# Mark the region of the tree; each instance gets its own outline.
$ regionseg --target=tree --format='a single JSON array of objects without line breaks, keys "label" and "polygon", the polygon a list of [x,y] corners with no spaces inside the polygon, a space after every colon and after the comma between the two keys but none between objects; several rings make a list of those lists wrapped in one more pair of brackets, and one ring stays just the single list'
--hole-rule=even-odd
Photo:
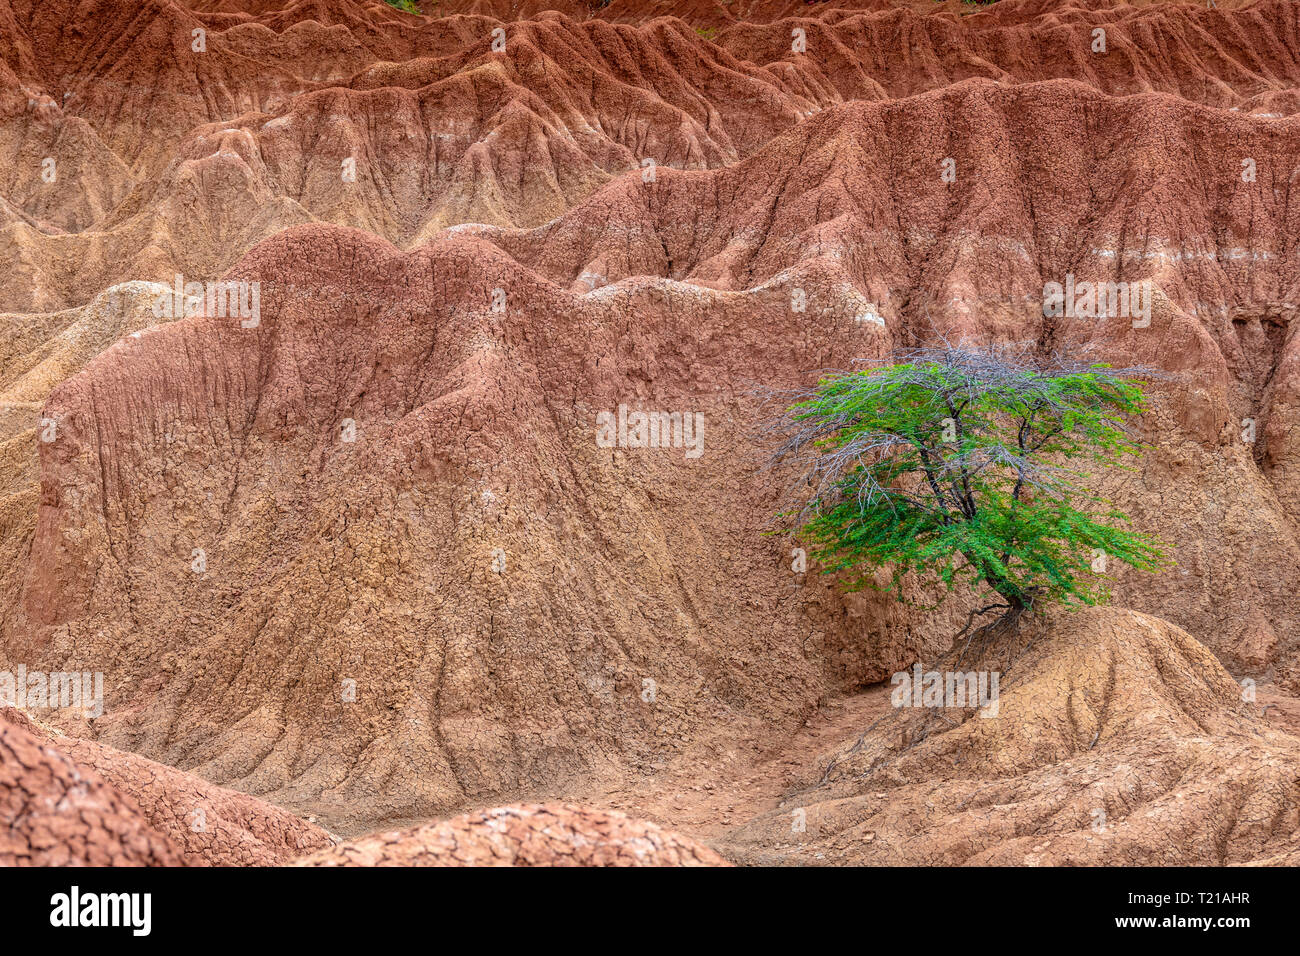
[{"label": "tree", "polygon": [[1000,609],[1013,616],[1038,603],[1095,604],[1107,597],[1106,562],[1114,560],[1152,572],[1164,563],[1158,541],[1127,529],[1128,519],[1084,486],[1083,464],[1114,468],[1141,449],[1127,422],[1145,410],[1145,397],[1134,377],[1147,373],[1055,359],[1045,361],[1012,347],[945,346],[904,352],[895,364],[836,375],[801,393],[776,424],[784,439],[775,458],[794,461],[811,489],[804,507],[781,516],[798,518],[800,534],[825,573],[844,575],[850,591],[871,585],[879,568],[890,571],[889,589],[898,589],[905,574],[934,572],[950,592],[962,583],[992,589],[994,603],[971,615]]}]

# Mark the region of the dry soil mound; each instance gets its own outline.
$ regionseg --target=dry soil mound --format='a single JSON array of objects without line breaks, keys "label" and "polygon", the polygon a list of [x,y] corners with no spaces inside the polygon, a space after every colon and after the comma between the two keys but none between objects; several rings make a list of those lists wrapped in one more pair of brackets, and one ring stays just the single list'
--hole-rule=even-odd
[{"label": "dry soil mound", "polygon": [[[881,597],[846,599],[793,567],[788,548],[762,534],[777,506],[744,423],[754,420],[750,378],[788,382],[787,368],[842,364],[877,340],[876,327],[843,321],[810,338],[805,316],[672,282],[629,287],[613,300],[624,319],[610,325],[605,296],[577,296],[540,280],[482,241],[455,237],[405,255],[364,233],[317,225],[284,232],[256,249],[234,275],[262,282],[260,325],[246,329],[238,317],[182,319],[113,345],[55,393],[44,414],[59,422],[57,440],[39,445],[46,474],[23,599],[11,616],[7,654],[33,668],[64,659],[94,660],[106,675],[106,713],[93,726],[64,727],[341,822],[432,815],[478,800],[614,766],[651,772],[687,747],[729,748],[728,722],[797,725],[822,689],[881,677],[908,654],[909,634]],[[597,417],[623,406],[678,415],[661,448],[601,447]],[[633,331],[636,315],[659,317]],[[881,624],[862,626],[868,607]]]},{"label": "dry soil mound", "polygon": [[[11,843],[0,848],[0,860],[45,865],[79,862],[88,865],[118,865],[125,862],[164,865],[276,865],[332,844],[330,836],[315,825],[247,795],[217,787],[190,774],[94,742],[53,735],[18,710],[0,709],[0,733],[6,734],[0,773],[8,777],[1,784],[7,806],[28,808],[8,814]],[[24,852],[21,840],[31,845]]]},{"label": "dry soil mound", "polygon": [[[58,424],[42,418],[42,409],[51,391],[109,346],[122,339],[140,335],[146,328],[170,319],[156,317],[153,308],[159,296],[171,290],[159,284],[128,282],[107,289],[87,305],[54,313],[0,314],[0,592],[18,592],[35,526],[39,485],[38,442],[57,438]],[[0,603],[0,623],[7,619],[13,607],[7,602]]]},{"label": "dry soil mound", "polygon": [[169,837],[191,862],[202,862],[216,866],[277,865],[333,844],[330,835],[313,823],[251,796],[211,784],[199,777],[138,756],[85,740],[64,737],[54,742],[80,767],[90,767],[134,801],[154,828]]},{"label": "dry soil mound", "polygon": [[1300,741],[1269,729],[1243,704],[1243,692],[1208,651],[1182,630],[1156,618],[1118,609],[1089,609],[1070,616],[1062,612],[992,642],[957,670],[1004,671],[994,716],[972,709],[899,707],[827,759],[827,776],[747,825],[722,851],[740,861],[821,864],[1226,864],[1268,859],[1293,846],[1300,831]]},{"label": "dry soil mound", "polygon": [[594,810],[567,804],[545,805],[526,804],[489,809],[404,831],[372,835],[323,850],[300,861],[303,866],[727,866],[726,861],[704,846],[647,822],[634,820],[619,813]]},{"label": "dry soil mound", "polygon": [[27,721],[10,710],[0,708],[0,865],[69,866],[180,865],[184,855],[166,836],[154,829],[143,813],[109,783],[27,729]]}]

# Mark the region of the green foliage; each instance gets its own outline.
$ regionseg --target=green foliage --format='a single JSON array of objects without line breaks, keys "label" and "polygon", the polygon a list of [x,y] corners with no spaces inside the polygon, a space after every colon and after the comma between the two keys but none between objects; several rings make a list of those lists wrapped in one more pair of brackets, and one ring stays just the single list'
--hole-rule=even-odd
[{"label": "green foliage", "polygon": [[933,573],[948,587],[986,585],[1017,610],[1044,600],[1068,604],[1096,604],[1108,596],[1104,564],[1115,560],[1151,572],[1164,564],[1158,541],[1125,528],[1129,520],[1080,484],[1083,464],[1113,469],[1141,449],[1125,424],[1147,407],[1140,384],[1101,365],[1044,365],[1006,349],[943,348],[910,353],[904,363],[827,378],[789,409],[781,428],[795,432],[778,456],[802,459],[814,494],[798,515],[801,535],[825,573],[843,575],[850,590],[872,585],[878,569],[887,569],[894,590],[908,572]]},{"label": "green foliage", "polygon": [[708,40],[713,40],[716,35],[717,31],[716,27],[710,27],[699,27],[695,28],[695,32],[702,38]]},{"label": "green foliage", "polygon": [[384,0],[389,5],[403,12],[419,15],[421,12],[413,0]]}]

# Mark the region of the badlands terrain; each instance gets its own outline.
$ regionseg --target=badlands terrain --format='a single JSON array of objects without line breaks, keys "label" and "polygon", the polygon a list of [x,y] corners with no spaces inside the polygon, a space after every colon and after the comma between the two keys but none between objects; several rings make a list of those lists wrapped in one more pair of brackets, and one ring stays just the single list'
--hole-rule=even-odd
[{"label": "badlands terrain", "polygon": [[[1300,400],[1300,3],[892,0],[418,0],[419,15],[372,0],[0,0],[0,674],[102,675],[102,706],[51,706],[46,693],[0,710],[0,864],[326,865],[429,864],[1300,864]],[[805,568],[779,521],[791,476],[768,466],[764,394],[941,340],[1012,343],[1158,371],[1140,433],[1152,447],[1131,471],[1098,475],[1101,488],[1171,555],[1158,575],[1116,569],[1109,606],[1026,617],[1011,639],[977,648],[981,667],[1004,670],[998,719],[891,708],[890,675],[947,659],[975,597],[961,594],[930,611],[925,580],[909,605]],[[1149,284],[1146,316],[1044,316],[1043,289],[1070,281]],[[686,448],[606,447],[597,424],[623,407],[683,413],[702,425]]]}]

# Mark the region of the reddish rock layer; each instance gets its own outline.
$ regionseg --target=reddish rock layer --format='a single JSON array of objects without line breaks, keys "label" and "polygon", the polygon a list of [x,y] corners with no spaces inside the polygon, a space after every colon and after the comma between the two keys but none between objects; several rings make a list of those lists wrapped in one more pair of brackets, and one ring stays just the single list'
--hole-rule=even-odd
[{"label": "reddish rock layer", "polygon": [[3,708],[0,712],[0,817],[6,836],[0,839],[0,863],[7,865],[277,865],[332,844],[331,837],[315,825],[244,794],[211,785],[204,780],[138,756],[83,740],[54,736],[15,709]]},{"label": "reddish rock layer", "polygon": [[[24,600],[11,617],[9,655],[32,664],[78,653],[108,674],[106,714],[93,727],[99,739],[332,819],[429,816],[477,798],[613,767],[653,768],[685,746],[726,746],[726,721],[794,723],[805,710],[807,687],[880,677],[906,652],[906,631],[885,638],[897,616],[880,597],[846,599],[790,570],[789,550],[765,536],[775,492],[745,434],[752,377],[788,382],[786,367],[840,364],[880,339],[876,328],[826,316],[819,337],[787,309],[665,282],[620,292],[626,316],[656,314],[669,319],[640,329],[607,323],[604,292],[578,297],[538,279],[483,241],[456,237],[405,255],[363,233],[316,225],[283,232],[247,257],[238,275],[262,282],[260,326],[245,330],[238,319],[186,319],[114,345],[55,393],[45,412],[60,422],[57,441],[40,445],[46,474]],[[622,404],[704,416],[703,454],[690,459],[684,446],[643,454],[596,445],[595,417]],[[503,289],[505,312],[493,311],[494,288]],[[864,626],[868,606],[882,623]]]},{"label": "reddish rock layer", "polygon": [[[0,253],[21,267],[0,280],[0,309],[43,311],[83,304],[108,285],[134,279],[169,281],[175,271],[213,279],[256,242],[285,226],[315,218],[374,231],[400,244],[422,241],[444,226],[467,222],[528,226],[549,221],[622,172],[648,161],[678,168],[718,168],[747,156],[816,113],[849,101],[899,99],[978,78],[1011,85],[1069,78],[1111,95],[1161,92],[1198,104],[1274,116],[1291,113],[1300,73],[1300,16],[1294,3],[1268,0],[1237,10],[1165,5],[1088,10],[1006,0],[969,18],[945,8],[816,11],[817,17],[737,24],[707,39],[692,22],[662,17],[634,24],[551,13],[507,23],[476,15],[408,17],[381,5],[301,3],[253,17],[202,14],[154,0],[124,20],[111,0],[80,5],[74,16],[49,3],[7,0],[12,35],[0,48],[0,189],[30,226],[0,232]],[[1097,29],[1107,30],[1107,53],[1093,52]],[[807,37],[805,53],[790,49],[795,28]],[[343,180],[343,160],[356,162],[356,182]],[[496,29],[506,30],[506,49],[492,49]],[[202,52],[192,49],[194,30],[205,30]],[[45,181],[47,159],[62,178]]]},{"label": "reddish rock layer", "polygon": [[75,764],[68,756],[27,729],[25,720],[7,709],[0,709],[0,866],[98,866],[179,865],[183,859],[181,851],[153,827],[136,806],[94,772]]}]

